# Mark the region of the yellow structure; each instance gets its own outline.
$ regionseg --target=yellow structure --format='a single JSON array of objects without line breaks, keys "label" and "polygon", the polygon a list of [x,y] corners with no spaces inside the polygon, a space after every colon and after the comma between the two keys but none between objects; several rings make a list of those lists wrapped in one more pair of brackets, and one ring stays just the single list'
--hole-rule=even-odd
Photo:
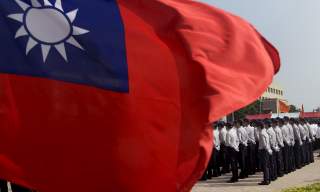
[{"label": "yellow structure", "polygon": [[261,97],[262,100],[269,99],[278,99],[284,101],[285,101],[284,96],[284,92],[283,88],[275,83],[272,83]]},{"label": "yellow structure", "polygon": [[281,101],[287,104],[289,104],[288,103],[284,96],[284,91],[282,87],[277,84],[273,82],[264,93],[260,98],[260,99],[262,102],[262,110],[266,112],[270,112],[278,114],[280,113],[279,101]]}]

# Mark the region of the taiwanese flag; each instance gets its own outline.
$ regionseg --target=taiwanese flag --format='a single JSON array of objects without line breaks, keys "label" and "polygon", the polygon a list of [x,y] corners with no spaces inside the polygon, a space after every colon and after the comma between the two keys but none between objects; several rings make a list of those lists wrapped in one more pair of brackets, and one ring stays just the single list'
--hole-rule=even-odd
[{"label": "taiwanese flag", "polygon": [[266,89],[281,64],[277,51],[249,24],[240,18],[213,7],[189,0],[20,0],[2,0],[0,6],[0,178],[44,192],[162,192],[189,191],[204,171],[212,149],[212,133],[209,123],[256,100]]}]

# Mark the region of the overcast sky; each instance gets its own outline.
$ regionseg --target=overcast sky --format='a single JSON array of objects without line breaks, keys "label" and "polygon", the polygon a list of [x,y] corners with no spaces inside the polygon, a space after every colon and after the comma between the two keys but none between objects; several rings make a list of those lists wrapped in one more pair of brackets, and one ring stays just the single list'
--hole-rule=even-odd
[{"label": "overcast sky", "polygon": [[263,0],[259,1],[255,0],[200,0],[209,3],[215,6],[229,11],[246,19],[256,26],[257,29],[270,41],[277,47],[280,52],[282,60],[282,67],[281,71],[275,79],[275,82],[281,85],[285,91],[286,97],[291,104],[296,104],[299,108],[303,103],[306,110],[310,111],[320,105],[320,16],[320,0]]}]

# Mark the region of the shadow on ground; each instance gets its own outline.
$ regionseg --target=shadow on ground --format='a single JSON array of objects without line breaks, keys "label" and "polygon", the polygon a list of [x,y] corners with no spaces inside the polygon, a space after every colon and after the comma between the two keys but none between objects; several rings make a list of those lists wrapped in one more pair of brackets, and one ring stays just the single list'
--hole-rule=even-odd
[{"label": "shadow on ground", "polygon": [[258,186],[258,183],[262,181],[262,175],[261,173],[257,173],[256,175],[249,176],[249,178],[244,179],[240,179],[239,182],[235,183],[228,183],[231,177],[231,174],[227,174],[219,177],[213,178],[211,180],[203,181],[198,182],[198,186],[209,187],[226,187],[245,186]]}]

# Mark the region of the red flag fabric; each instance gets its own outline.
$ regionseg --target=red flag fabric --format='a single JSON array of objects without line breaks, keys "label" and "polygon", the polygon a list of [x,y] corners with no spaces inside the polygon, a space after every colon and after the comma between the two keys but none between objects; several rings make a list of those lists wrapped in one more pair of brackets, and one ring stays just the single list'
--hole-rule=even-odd
[{"label": "red flag fabric", "polygon": [[288,105],[284,102],[280,100],[279,101],[279,107],[280,113],[288,113],[290,110],[290,106]]},{"label": "red flag fabric", "polygon": [[302,113],[301,111],[300,116],[300,118],[320,118],[320,112],[304,112]]},{"label": "red flag fabric", "polygon": [[269,119],[273,116],[272,115],[271,113],[267,114],[262,114],[252,115],[248,115],[245,117],[249,120],[258,120]]},{"label": "red flag fabric", "polygon": [[[254,101],[261,95],[271,82],[274,74],[279,70],[280,60],[277,52],[252,26],[242,19],[219,9],[197,2],[186,0],[117,0],[125,32],[126,55],[128,66],[129,92],[120,92],[58,80],[5,73],[0,74],[0,177],[7,180],[46,192],[65,192],[69,191],[84,192],[125,191],[136,192],[160,192],[189,191],[204,171],[212,149],[212,131],[209,124],[217,119]],[[118,47],[113,47],[116,53]]]}]

